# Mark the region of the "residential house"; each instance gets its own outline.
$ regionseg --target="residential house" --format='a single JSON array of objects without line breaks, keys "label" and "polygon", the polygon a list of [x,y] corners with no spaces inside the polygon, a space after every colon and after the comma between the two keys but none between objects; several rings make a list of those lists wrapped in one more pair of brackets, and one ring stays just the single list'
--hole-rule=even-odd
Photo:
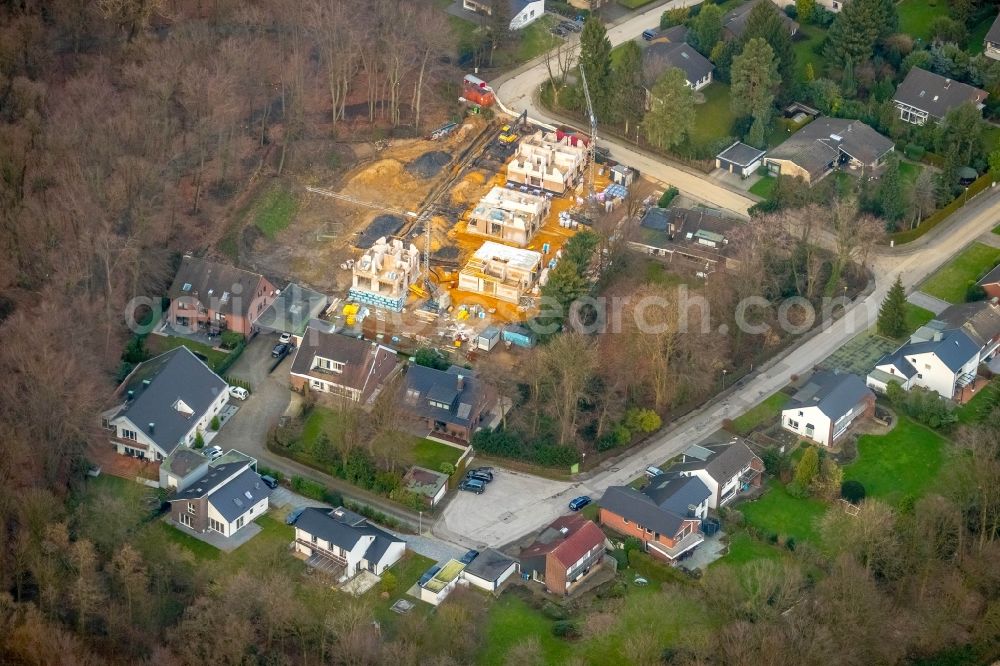
[{"label": "residential house", "polygon": [[159,488],[181,492],[185,490],[193,483],[205,475],[208,471],[210,460],[198,450],[180,446],[164,459],[159,468]]},{"label": "residential house", "polygon": [[643,33],[643,37],[652,44],[661,43],[685,43],[687,40],[688,28],[684,25],[677,25],[661,30],[655,28]]},{"label": "residential house", "polygon": [[528,244],[543,225],[550,208],[549,198],[518,191],[514,189],[496,186],[473,207],[466,229],[470,233],[485,236],[522,247]]},{"label": "residential house", "polygon": [[447,492],[449,475],[418,466],[412,466],[403,477],[401,484],[402,488],[424,499],[429,507],[436,506],[445,496]]},{"label": "residential house", "polygon": [[[822,7],[827,10],[832,12],[837,13],[841,10],[848,0],[816,0],[816,5]],[[787,2],[787,0],[771,0],[776,7],[783,12],[785,7],[793,3]]]},{"label": "residential house", "polygon": [[735,438],[728,443],[717,443],[702,445],[693,445],[683,452],[681,461],[671,466],[666,472],[673,475],[698,477],[710,490],[709,507],[715,510],[727,504],[744,492],[761,485],[764,466],[762,461],[742,439]]},{"label": "residential house", "polygon": [[458,289],[491,297],[508,303],[519,304],[521,297],[534,287],[540,276],[542,257],[540,252],[512,247],[491,241],[486,241],[469,259],[459,273]]},{"label": "residential house", "polygon": [[754,174],[762,164],[765,151],[757,149],[741,142],[737,141],[716,156],[716,167],[738,175],[744,179]]},{"label": "residential house", "polygon": [[782,428],[822,445],[831,446],[844,434],[855,420],[861,417],[870,416],[874,413],[875,395],[857,375],[832,371],[819,371],[814,373],[794,396],[781,415]]},{"label": "residential house", "polygon": [[180,346],[137,365],[117,389],[114,397],[119,404],[101,414],[101,426],[110,432],[112,444],[120,454],[160,462],[180,446],[193,446],[199,433],[207,433],[211,424],[229,401],[228,385],[186,347]]},{"label": "residential house", "polygon": [[642,62],[648,106],[650,90],[668,69],[675,68],[682,71],[687,87],[699,92],[712,82],[714,65],[686,42],[674,42],[658,39],[652,41],[647,48],[643,50]]},{"label": "residential house", "polygon": [[447,371],[414,364],[406,368],[399,407],[407,414],[425,424],[432,436],[463,444],[467,444],[476,430],[482,426],[487,417],[497,405],[497,395],[488,385],[477,378],[473,371],[452,365]]},{"label": "residential house", "polygon": [[871,172],[880,168],[889,154],[894,151],[894,143],[861,121],[820,116],[816,118],[767,154],[763,161],[772,174],[800,177],[810,186],[838,167],[845,166],[851,169]]},{"label": "residential house", "polygon": [[461,577],[471,585],[490,592],[496,592],[506,580],[519,571],[519,563],[514,559],[496,550],[488,549],[480,553],[462,572]]},{"label": "residential house", "polygon": [[333,332],[321,322],[317,322],[306,329],[294,357],[290,372],[290,382],[293,389],[299,391],[308,390],[340,397],[362,405],[371,403],[397,369],[398,357],[395,350],[377,343]]},{"label": "residential house", "polygon": [[994,297],[987,301],[981,301],[952,305],[937,315],[935,319],[944,324],[946,328],[962,329],[980,348],[979,356],[980,363],[987,363],[1000,356],[1000,297]]},{"label": "residential house", "polygon": [[170,500],[170,519],[180,527],[197,533],[216,532],[225,537],[230,537],[258,517],[266,513],[271,490],[254,469],[255,465],[250,459],[212,465],[207,472]]},{"label": "residential house", "polygon": [[985,105],[985,100],[988,95],[986,91],[974,87],[914,66],[896,89],[893,102],[899,111],[900,119],[911,124],[923,125],[929,121],[938,122],[944,118],[948,112],[966,103],[971,103],[981,110]]},{"label": "residential house", "polygon": [[665,474],[656,476],[642,492],[627,486],[613,486],[608,488],[600,501],[599,519],[602,524],[622,535],[639,539],[648,553],[672,563],[705,541],[700,531],[701,521],[706,517],[712,493],[702,480],[695,476],[688,477]]},{"label": "residential house", "polygon": [[560,517],[543,529],[534,542],[520,552],[521,571],[529,574],[532,580],[543,583],[550,593],[562,595],[569,594],[575,585],[583,579],[591,570],[602,562],[607,546],[605,535],[597,525],[578,513]]},{"label": "residential house", "polygon": [[[724,34],[727,39],[739,39],[745,31],[749,17],[755,6],[761,2],[765,2],[769,0],[751,0],[738,5],[724,15],[723,20],[723,26]],[[799,24],[790,18],[782,10],[776,10],[778,15],[786,25],[792,37],[798,32]]]},{"label": "residential house", "polygon": [[275,286],[262,275],[216,262],[184,255],[168,294],[171,302],[166,315],[167,323],[176,330],[213,333],[231,330],[246,336],[250,335],[256,320],[278,294]]},{"label": "residential house", "polygon": [[531,188],[537,188],[558,194],[562,194],[571,189],[581,180],[587,160],[587,146],[579,138],[569,134],[563,135],[553,132],[544,132],[540,130],[534,134],[523,138],[519,141],[516,154],[507,166],[507,181]]},{"label": "residential house", "polygon": [[255,321],[256,328],[263,333],[289,333],[296,339],[296,344],[300,344],[303,335],[310,322],[321,315],[329,305],[329,298],[323,294],[295,283],[289,283],[287,287],[279,292],[274,299]]},{"label": "residential house", "polygon": [[352,267],[353,284],[349,291],[349,298],[356,301],[392,311],[401,312],[409,295],[409,288],[418,283],[421,273],[421,254],[412,242],[407,248],[401,239],[387,239],[381,236]]},{"label": "residential house", "polygon": [[988,298],[1000,298],[1000,265],[998,265],[976,283],[982,288]]},{"label": "residential house", "polygon": [[295,522],[295,551],[305,556],[308,563],[316,564],[333,562],[337,567],[343,569],[342,580],[351,578],[363,569],[379,576],[404,556],[406,548],[405,541],[371,524],[363,517],[342,507],[331,510],[320,508],[306,508]]},{"label": "residential house", "polygon": [[[544,0],[506,0],[509,6],[508,10],[511,17],[509,27],[511,31],[520,30],[543,16],[545,12],[545,5]],[[462,8],[486,16],[492,15],[493,7],[492,0],[462,0]]]},{"label": "residential house", "polygon": [[982,348],[967,332],[961,329],[948,329],[944,322],[933,321],[914,332],[909,341],[893,352],[881,357],[867,377],[867,385],[876,391],[885,392],[889,383],[896,382],[905,390],[920,387],[933,391],[947,399],[952,399],[960,391],[974,382]]},{"label": "residential house", "polygon": [[690,208],[672,206],[667,208],[651,207],[643,215],[638,226],[632,234],[629,243],[632,248],[640,252],[672,261],[676,259],[683,260],[700,272],[702,277],[713,270],[735,267],[739,262],[730,256],[732,252],[728,242],[732,227],[739,224],[736,220],[726,217],[719,211],[702,207]]},{"label": "residential house", "polygon": [[984,55],[995,60],[1000,60],[1000,15],[994,21],[984,38]]},{"label": "residential house", "polygon": [[420,585],[419,596],[421,600],[437,607],[456,587],[466,566],[465,564],[452,558],[446,563],[428,580]]}]

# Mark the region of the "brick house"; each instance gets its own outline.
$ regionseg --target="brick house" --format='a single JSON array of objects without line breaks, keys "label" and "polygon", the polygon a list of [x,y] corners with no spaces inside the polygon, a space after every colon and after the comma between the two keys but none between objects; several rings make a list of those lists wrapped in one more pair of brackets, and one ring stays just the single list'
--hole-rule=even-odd
[{"label": "brick house", "polygon": [[683,476],[697,476],[708,488],[712,494],[709,500],[709,508],[716,509],[728,503],[739,496],[742,492],[761,486],[764,467],[763,462],[742,439],[734,438],[732,442],[690,446],[682,455],[682,460],[667,470],[669,474]]},{"label": "brick house", "polygon": [[433,435],[441,436],[460,443],[468,443],[475,431],[479,429],[487,416],[497,406],[497,396],[490,386],[476,378],[473,371],[453,365],[446,371],[414,364],[406,369],[400,402],[401,409],[413,418],[423,422]]},{"label": "brick house", "polygon": [[709,500],[712,494],[708,487],[697,477],[687,477],[664,474],[653,478],[648,486],[641,492],[627,486],[617,486],[609,487],[600,501],[599,519],[601,524],[627,537],[635,537],[643,543],[644,549],[652,555],[669,562],[673,562],[702,543],[704,539],[700,531],[701,522],[707,515]]},{"label": "brick house", "polygon": [[1000,298],[1000,265],[998,265],[976,283],[982,288],[988,298]]},{"label": "brick house", "polygon": [[277,296],[277,288],[261,275],[216,262],[185,255],[168,292],[171,301],[165,319],[175,330],[214,333],[231,330],[249,337],[255,321]]},{"label": "brick house", "polygon": [[394,350],[379,344],[339,334],[311,323],[304,333],[290,370],[290,382],[293,389],[299,391],[308,390],[342,397],[359,404],[365,404],[371,401],[397,369],[397,354]]},{"label": "brick house", "polygon": [[606,536],[597,525],[579,513],[560,517],[544,529],[532,544],[522,550],[520,556],[522,572],[528,572],[533,580],[543,583],[550,593],[562,595],[569,594],[577,583],[602,562],[607,546]]},{"label": "brick house", "polygon": [[170,500],[170,519],[179,529],[202,533],[213,531],[229,538],[259,516],[267,512],[270,489],[261,479],[250,460],[240,460],[233,462],[226,462],[210,467],[208,472]]}]

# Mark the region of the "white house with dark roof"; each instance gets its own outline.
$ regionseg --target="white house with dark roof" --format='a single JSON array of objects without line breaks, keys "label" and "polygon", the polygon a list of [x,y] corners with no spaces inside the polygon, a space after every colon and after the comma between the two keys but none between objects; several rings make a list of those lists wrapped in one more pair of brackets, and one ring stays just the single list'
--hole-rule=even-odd
[{"label": "white house with dark roof", "polygon": [[[544,0],[506,0],[508,4],[508,10],[511,17],[509,27],[511,31],[520,30],[543,16],[545,12],[545,5]],[[463,9],[487,16],[492,15],[493,5],[492,0],[463,0],[462,5]]]},{"label": "white house with dark roof", "polygon": [[782,412],[781,422],[784,429],[822,445],[830,446],[843,436],[854,421],[874,411],[875,395],[858,375],[826,371],[821,371],[813,374],[797,393]]},{"label": "white house with dark roof", "polygon": [[897,382],[904,391],[919,387],[933,391],[947,399],[953,399],[959,391],[974,382],[982,348],[966,331],[959,329],[947,329],[945,322],[933,321],[913,334],[909,341],[893,352],[882,357],[867,377],[866,384],[875,391],[885,392],[890,382]]},{"label": "white house with dark roof", "polygon": [[342,507],[331,510],[323,508],[309,508],[303,511],[295,522],[295,551],[303,555],[310,566],[326,569],[342,569],[341,580],[349,579],[364,569],[379,576],[403,557],[406,549],[405,541],[371,524],[363,517]]},{"label": "white house with dark roof", "polygon": [[253,459],[242,459],[210,466],[208,472],[170,500],[170,518],[181,530],[190,530],[197,533],[215,532],[225,537],[230,537],[258,517],[266,513],[271,490],[261,479],[260,475],[255,471]]},{"label": "white house with dark roof", "polygon": [[668,475],[696,476],[704,482],[711,492],[708,506],[713,509],[723,506],[737,497],[744,491],[761,485],[764,468],[762,460],[756,455],[742,439],[736,438],[730,442],[690,446],[682,455],[681,461],[671,466],[667,471]]},{"label": "white house with dark roof", "polygon": [[160,462],[179,447],[194,445],[198,432],[207,433],[213,418],[217,416],[229,401],[228,385],[186,347],[181,346],[139,364],[116,390],[115,397],[119,404],[101,414],[101,424],[111,435],[111,442],[119,454]]},{"label": "white house with dark roof", "polygon": [[710,61],[688,44],[684,42],[654,41],[642,52],[643,77],[646,81],[647,99],[652,88],[662,75],[671,67],[682,71],[686,85],[696,91],[702,90],[712,82],[714,66]]},{"label": "white house with dark roof", "polygon": [[984,107],[988,92],[917,67],[913,67],[897,88],[892,101],[899,112],[900,119],[911,124],[923,125],[929,121],[938,122],[946,116],[948,112],[966,103],[972,103],[980,110]]}]

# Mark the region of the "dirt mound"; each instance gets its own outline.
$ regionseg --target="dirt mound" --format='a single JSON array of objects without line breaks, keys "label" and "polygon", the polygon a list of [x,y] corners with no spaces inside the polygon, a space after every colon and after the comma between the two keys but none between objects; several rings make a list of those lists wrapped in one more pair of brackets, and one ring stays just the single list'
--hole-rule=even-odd
[{"label": "dirt mound", "polygon": [[421,178],[426,179],[432,178],[438,175],[442,168],[451,162],[452,158],[451,154],[445,151],[430,151],[423,154],[406,167],[407,171],[416,175]]},{"label": "dirt mound", "polygon": [[355,247],[362,249],[369,249],[381,237],[388,237],[393,236],[398,233],[405,223],[404,219],[398,216],[389,214],[384,214],[376,216],[355,242]]}]

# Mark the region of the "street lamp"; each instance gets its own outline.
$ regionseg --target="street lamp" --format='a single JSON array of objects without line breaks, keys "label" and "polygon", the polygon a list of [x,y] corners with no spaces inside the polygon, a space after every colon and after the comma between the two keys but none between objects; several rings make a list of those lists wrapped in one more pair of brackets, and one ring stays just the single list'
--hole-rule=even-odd
[{"label": "street lamp", "polygon": [[419,516],[418,521],[418,535],[422,535],[422,511],[418,511]]},{"label": "street lamp", "polygon": [[725,386],[727,371],[728,373],[727,369],[723,369],[722,372],[722,389],[725,390]]}]

